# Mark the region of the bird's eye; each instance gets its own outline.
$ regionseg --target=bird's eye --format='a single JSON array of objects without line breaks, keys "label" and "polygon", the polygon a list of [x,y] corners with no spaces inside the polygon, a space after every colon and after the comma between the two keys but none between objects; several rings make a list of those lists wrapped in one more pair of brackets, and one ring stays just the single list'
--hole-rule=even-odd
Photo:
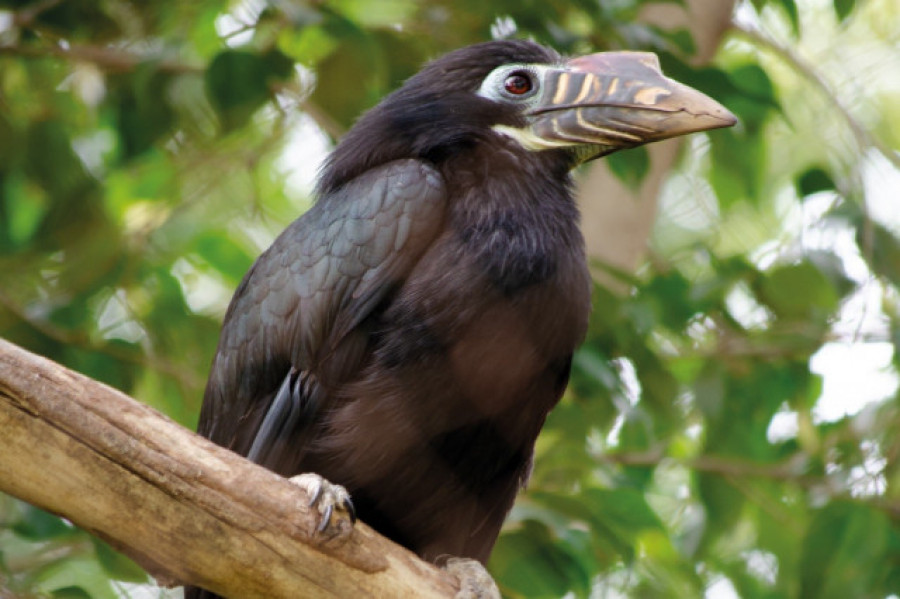
[{"label": "bird's eye", "polygon": [[508,75],[504,82],[504,87],[507,92],[514,95],[522,95],[530,92],[533,88],[533,84],[530,77],[526,74],[520,72],[516,72]]}]

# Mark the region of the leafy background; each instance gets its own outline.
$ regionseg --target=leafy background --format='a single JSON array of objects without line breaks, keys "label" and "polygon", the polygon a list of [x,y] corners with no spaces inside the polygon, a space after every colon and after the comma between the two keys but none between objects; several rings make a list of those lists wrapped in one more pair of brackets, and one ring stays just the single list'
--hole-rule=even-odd
[{"label": "leafy background", "polygon": [[[658,51],[667,73],[718,98],[741,119],[738,128],[691,137],[661,188],[659,216],[636,271],[599,264],[590,334],[577,355],[569,391],[539,441],[535,476],[510,517],[489,566],[508,597],[897,597],[900,593],[900,396],[897,388],[900,336],[900,156],[900,5],[890,0],[755,0],[738,2],[720,48],[711,64],[695,63],[695,40],[686,29],[659,28],[642,20],[649,3],[636,0],[469,1],[358,0],[252,1],[1,0],[0,5],[0,335],[149,403],[193,427],[224,307],[246,269],[280,229],[308,207],[317,162],[355,118],[429,59],[455,47],[516,31],[570,53],[626,48]],[[0,497],[0,597],[164,597],[131,562],[69,524],[8,497]],[[628,187],[638,187],[649,168],[648,153],[639,149],[610,158],[611,169]]]}]

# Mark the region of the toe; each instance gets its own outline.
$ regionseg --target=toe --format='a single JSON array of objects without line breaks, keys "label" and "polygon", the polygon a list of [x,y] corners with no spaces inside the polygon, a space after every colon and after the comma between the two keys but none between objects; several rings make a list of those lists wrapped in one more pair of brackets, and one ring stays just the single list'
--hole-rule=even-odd
[{"label": "toe", "polygon": [[460,588],[454,599],[501,599],[500,592],[493,579],[481,563],[474,559],[462,558],[450,558],[443,568],[457,579]]},{"label": "toe", "polygon": [[308,506],[315,509],[318,515],[318,521],[315,527],[315,534],[329,538],[349,532],[356,520],[356,512],[348,492],[341,486],[333,484],[316,473],[304,473],[291,478],[290,482],[304,489],[309,497]]}]

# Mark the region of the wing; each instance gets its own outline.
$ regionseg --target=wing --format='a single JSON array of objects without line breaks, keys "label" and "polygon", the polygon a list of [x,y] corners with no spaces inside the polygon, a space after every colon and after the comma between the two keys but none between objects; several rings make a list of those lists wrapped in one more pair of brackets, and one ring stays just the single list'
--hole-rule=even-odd
[{"label": "wing", "polygon": [[278,471],[284,458],[277,455],[289,441],[291,452],[301,451],[298,432],[328,400],[328,390],[360,369],[369,338],[364,323],[405,279],[440,230],[445,212],[445,195],[441,176],[430,166],[415,160],[399,160],[372,170],[319,199],[313,208],[291,224],[257,260],[238,288],[228,309],[205,393],[197,432],[246,456],[252,450],[254,460]]}]

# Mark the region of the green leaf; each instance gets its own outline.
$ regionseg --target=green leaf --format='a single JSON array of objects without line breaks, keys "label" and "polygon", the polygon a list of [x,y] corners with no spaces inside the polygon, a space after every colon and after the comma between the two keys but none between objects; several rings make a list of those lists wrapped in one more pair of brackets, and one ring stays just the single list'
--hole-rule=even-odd
[{"label": "green leaf", "polygon": [[803,172],[797,179],[797,186],[801,196],[808,196],[818,192],[835,190],[836,186],[832,178],[826,171],[819,167],[813,167]]},{"label": "green leaf", "polygon": [[73,534],[75,529],[60,518],[43,510],[26,504],[22,504],[23,515],[12,526],[13,531],[24,538],[35,541],[52,539]]},{"label": "green leaf", "polygon": [[756,103],[761,103],[771,109],[780,110],[780,105],[775,94],[774,84],[766,71],[759,64],[749,63],[740,65],[728,72],[728,76],[741,97],[753,99]]},{"label": "green leaf", "polygon": [[597,551],[613,551],[628,563],[635,558],[635,546],[645,535],[648,531],[664,532],[665,530],[659,518],[647,503],[642,491],[631,487],[605,489],[590,487],[573,494],[552,493],[536,491],[529,493],[529,497],[539,504],[563,515],[571,522],[586,523],[591,531]]},{"label": "green leaf", "polygon": [[582,568],[582,562],[553,537],[545,525],[539,522],[529,520],[522,523],[520,528],[503,534],[494,548],[489,563],[489,569],[502,587],[516,592],[525,597],[560,597],[571,590],[584,597],[590,589],[590,575]]},{"label": "green leaf", "polygon": [[87,190],[93,181],[87,173],[81,161],[74,152],[69,133],[61,122],[53,120],[42,120],[33,123],[27,132],[25,142],[25,173],[34,181],[40,185],[52,196],[54,201],[67,203],[77,201]]},{"label": "green leaf", "polygon": [[664,530],[663,526],[656,514],[647,503],[643,493],[635,489],[626,487],[610,489],[591,488],[583,490],[583,497],[590,509],[593,517],[596,521],[602,521],[622,538],[633,542],[639,534],[647,530]]},{"label": "green leaf", "polygon": [[839,294],[829,279],[811,261],[804,261],[797,264],[776,267],[765,273],[761,281],[757,286],[757,293],[760,300],[772,309],[779,318],[794,320],[812,319],[816,321],[824,321],[838,306]]},{"label": "green leaf", "polygon": [[680,271],[674,269],[656,276],[646,285],[641,288],[640,297],[652,302],[659,316],[660,322],[672,331],[677,332],[681,331],[698,310],[691,298],[692,284]]},{"label": "green leaf", "polygon": [[312,26],[298,30],[290,29],[283,29],[279,34],[277,42],[280,50],[293,59],[307,66],[313,66],[318,64],[339,47],[339,40],[335,39],[324,27]]},{"label": "green leaf", "polygon": [[757,203],[760,199],[760,175],[762,167],[765,163],[766,149],[763,136],[755,134],[740,134],[730,131],[723,131],[716,135],[710,136],[712,161],[711,174],[711,181],[718,200],[723,207],[730,207],[744,200]]},{"label": "green leaf", "polygon": [[856,0],[833,0],[833,5],[835,13],[839,21],[843,22],[850,14],[854,9],[856,4]]},{"label": "green leaf", "polygon": [[414,0],[393,0],[389,2],[384,2],[379,4],[378,10],[372,10],[372,3],[368,0],[333,0],[330,4],[345,17],[359,25],[369,28],[390,27],[402,22],[411,17],[418,7],[418,3]]},{"label": "green leaf", "polygon": [[676,407],[678,394],[680,390],[677,381],[660,356],[645,345],[630,348],[629,355],[634,364],[641,390],[640,405],[652,419],[653,426],[646,429],[649,435],[648,442],[656,440],[654,436],[664,434],[668,430],[679,425],[681,421],[678,411]]},{"label": "green leaf", "polygon": [[19,139],[18,132],[14,126],[9,116],[4,113],[0,112],[0,164],[3,171],[9,169],[21,149],[22,140]]},{"label": "green leaf", "polygon": [[50,596],[54,599],[92,599],[91,595],[83,588],[76,586],[69,586],[53,590]]},{"label": "green leaf", "polygon": [[[47,197],[38,186],[28,183],[21,175],[7,179],[6,194],[0,194],[0,202],[7,200],[7,205],[0,213],[0,227],[5,227],[7,236],[14,246],[25,245],[39,233],[39,227],[47,213]],[[4,214],[7,218],[3,219]]]},{"label": "green leaf", "polygon": [[847,276],[842,258],[832,251],[822,250],[810,251],[807,255],[807,259],[818,268],[821,273],[826,277],[837,292],[840,298],[844,298],[848,294],[854,291],[856,288],[854,281]]},{"label": "green leaf", "polygon": [[255,259],[244,248],[228,237],[226,231],[208,231],[196,239],[194,249],[202,258],[232,282],[236,284],[240,282],[251,266]]},{"label": "green leaf", "polygon": [[383,50],[375,41],[374,35],[358,30],[350,22],[334,21],[327,24],[329,34],[339,40],[340,44],[318,64],[318,71],[328,76],[320,76],[311,99],[319,106],[326,107],[330,116],[343,126],[349,127],[364,110],[374,105],[389,90],[388,85],[397,83],[388,81],[387,58]]},{"label": "green leaf", "polygon": [[[621,381],[616,370],[612,366],[607,355],[591,344],[586,344],[576,350],[574,354],[570,382],[571,389],[578,398],[586,400],[578,404],[580,412],[583,406],[591,406],[592,416],[601,418],[592,424],[596,426],[603,426],[618,414],[609,398],[621,388]],[[589,423],[583,423],[586,427]]]},{"label": "green leaf", "polygon": [[866,236],[866,228],[862,227],[857,230],[857,242],[862,251],[862,255],[867,259],[869,265],[876,274],[885,278],[895,285],[900,285],[900,239],[884,227],[873,222],[868,225],[870,232]]},{"label": "green leaf", "polygon": [[891,522],[882,512],[868,505],[846,501],[836,501],[827,505],[817,513],[810,526],[804,541],[800,567],[800,599],[842,599],[850,597],[885,596],[889,591],[876,592],[878,583],[892,566],[887,552]]},{"label": "green leaf", "polygon": [[111,354],[139,356],[139,345],[118,339],[114,339],[107,342],[108,352],[94,351],[73,346],[68,347],[66,351],[66,360],[73,369],[88,376],[127,393],[131,391],[135,384],[140,370],[132,361],[115,357]]},{"label": "green leaf", "polygon": [[694,38],[689,29],[679,29],[665,34],[666,39],[670,42],[685,56],[691,56],[695,54],[697,49]]},{"label": "green leaf", "polygon": [[225,50],[217,55],[206,70],[204,81],[210,101],[218,113],[224,130],[228,132],[246,124],[255,111],[261,107],[271,96],[270,83],[287,78],[292,73],[293,61],[277,50],[272,50],[265,54],[258,54],[242,50]]},{"label": "green leaf", "polygon": [[607,164],[616,177],[632,190],[637,190],[640,186],[649,169],[649,155],[645,147],[641,146],[630,150],[616,152],[610,155],[605,158]]},{"label": "green leaf", "polygon": [[90,0],[73,0],[68,2],[55,3],[46,10],[36,11],[36,24],[45,27],[68,40],[75,38],[88,39],[96,43],[103,43],[122,34],[118,19],[108,14],[109,9],[106,5]]},{"label": "green leaf", "polygon": [[174,122],[175,115],[168,102],[168,85],[171,75],[159,69],[156,63],[144,63],[140,65],[121,82],[121,92],[118,104],[118,131],[121,141],[122,153],[125,158],[132,158],[142,153],[151,147],[153,143],[169,132]]},{"label": "green leaf", "polygon": [[113,590],[108,576],[93,557],[76,554],[65,559],[59,559],[40,569],[35,577],[35,589],[44,593],[51,593],[59,589],[66,589],[79,588],[83,590],[93,599],[117,599],[119,595]]},{"label": "green leaf", "polygon": [[786,12],[792,25],[793,30],[795,34],[799,34],[799,16],[797,6],[794,0],[778,0]]},{"label": "green leaf", "polygon": [[93,537],[92,539],[99,562],[107,573],[114,579],[128,582],[141,583],[148,581],[148,576],[145,571],[128,557],[116,551],[106,543]]},{"label": "green leaf", "polygon": [[720,474],[714,473],[697,472],[695,475],[697,490],[706,514],[706,524],[703,535],[703,543],[708,547],[720,537],[731,532],[737,522],[746,501],[745,496],[727,479]]}]

